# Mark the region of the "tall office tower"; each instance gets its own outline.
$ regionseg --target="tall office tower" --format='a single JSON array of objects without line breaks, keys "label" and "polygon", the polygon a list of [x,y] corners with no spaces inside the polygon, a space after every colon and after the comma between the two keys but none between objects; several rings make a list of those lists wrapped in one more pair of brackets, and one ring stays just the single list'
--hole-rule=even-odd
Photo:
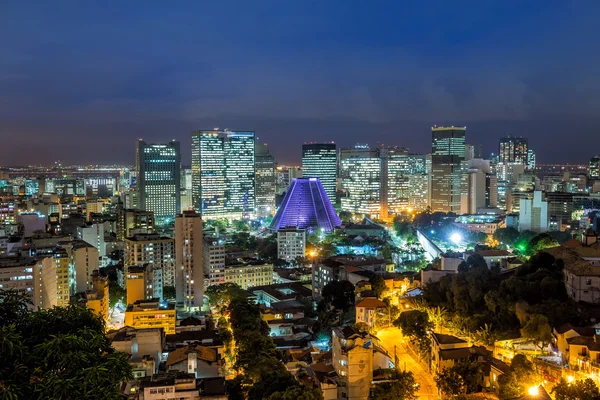
[{"label": "tall office tower", "polygon": [[387,206],[390,212],[396,213],[405,209],[409,209],[419,211],[426,209],[428,202],[428,188],[427,155],[409,154],[407,149],[403,148],[387,148],[384,153],[384,164],[386,179],[382,181],[386,184]]},{"label": "tall office tower", "polygon": [[181,163],[179,142],[173,141],[166,144],[148,144],[142,140],[138,141],[136,162],[137,172],[138,207],[145,210],[154,212],[156,222],[160,224],[167,224],[172,222],[176,214],[180,212],[180,189],[181,181],[180,177]]},{"label": "tall office tower", "polygon": [[231,218],[235,219],[248,218],[254,213],[255,203],[255,133],[250,131],[221,131],[217,129],[210,131],[195,131],[191,133],[192,147],[192,200],[194,208],[200,213],[204,219],[219,218]]},{"label": "tall office tower", "polygon": [[600,179],[600,154],[591,158],[589,164],[588,173],[588,177],[591,179]]},{"label": "tall office tower", "polygon": [[175,222],[176,268],[176,295],[177,303],[187,309],[194,308],[201,308],[203,304],[203,286],[204,282],[203,263],[203,247],[202,220],[201,215],[193,211],[185,211],[181,214],[177,215]]},{"label": "tall office tower", "polygon": [[527,138],[507,136],[508,137],[501,138],[499,142],[499,162],[504,164],[515,163],[526,165],[528,160],[528,142]]},{"label": "tall office tower", "polygon": [[274,158],[270,153],[267,144],[256,144],[255,155],[255,192],[256,212],[258,217],[263,217],[274,214],[275,209],[275,162]]},{"label": "tall office tower", "polygon": [[430,204],[432,211],[451,212],[459,213],[461,208],[461,196],[467,192],[467,184],[465,152],[465,139],[466,127],[432,127],[432,159]]},{"label": "tall office tower", "polygon": [[321,230],[325,232],[332,232],[334,228],[341,225],[341,222],[323,187],[318,178],[296,178],[292,182],[269,228],[276,231],[289,227],[295,227],[308,230],[310,232],[317,232]]},{"label": "tall office tower", "polygon": [[368,215],[375,218],[379,218],[383,214],[387,215],[387,205],[386,196],[382,194],[382,160],[379,149],[372,149],[367,146],[358,145],[353,148],[342,148],[340,151],[340,176],[342,183],[342,189],[345,193],[345,197],[341,198],[341,207],[342,211],[358,214]]},{"label": "tall office tower", "polygon": [[336,202],[337,161],[336,145],[333,143],[309,143],[302,146],[302,177],[311,178],[319,178],[330,200],[334,205]]},{"label": "tall office tower", "polygon": [[528,149],[527,154],[527,162],[526,166],[527,170],[531,171],[535,170],[536,164],[536,157],[535,153],[532,149]]}]

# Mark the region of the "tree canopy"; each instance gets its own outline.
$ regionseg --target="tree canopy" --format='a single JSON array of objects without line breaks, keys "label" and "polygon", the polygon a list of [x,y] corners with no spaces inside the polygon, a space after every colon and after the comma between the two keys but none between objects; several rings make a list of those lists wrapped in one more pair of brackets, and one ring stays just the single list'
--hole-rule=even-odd
[{"label": "tree canopy", "polygon": [[600,390],[592,379],[588,378],[584,380],[579,380],[569,383],[563,378],[554,388],[552,391],[556,400],[594,400],[600,398]]},{"label": "tree canopy", "polygon": [[0,397],[7,399],[121,399],[120,384],[126,379],[132,378],[131,368],[124,353],[117,352],[111,347],[110,340],[104,335],[104,321],[85,308],[73,305],[32,312],[28,311],[31,305],[28,299],[14,292],[0,291],[0,384],[1,390]]},{"label": "tree canopy", "polygon": [[398,371],[396,369],[388,381],[376,385],[372,392],[372,398],[378,400],[416,400],[417,396],[418,386],[412,372],[408,371]]}]

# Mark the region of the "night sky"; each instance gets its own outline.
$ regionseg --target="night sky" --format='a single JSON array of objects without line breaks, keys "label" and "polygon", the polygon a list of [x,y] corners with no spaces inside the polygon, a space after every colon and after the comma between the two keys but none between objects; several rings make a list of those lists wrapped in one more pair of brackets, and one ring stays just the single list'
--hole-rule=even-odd
[{"label": "night sky", "polygon": [[149,142],[181,140],[184,164],[189,164],[190,130],[218,128],[255,130],[261,142],[267,142],[279,163],[298,163],[303,141],[334,141],[343,147],[365,142],[405,146],[418,153],[431,151],[431,125],[467,125],[467,142],[483,144],[486,155],[496,150],[500,135],[528,136],[539,162],[585,162],[600,149],[600,1],[355,1],[351,0],[197,1],[122,1],[108,2],[27,1],[0,1],[0,165],[47,164],[59,159],[67,163],[134,163],[135,140],[140,137]]}]

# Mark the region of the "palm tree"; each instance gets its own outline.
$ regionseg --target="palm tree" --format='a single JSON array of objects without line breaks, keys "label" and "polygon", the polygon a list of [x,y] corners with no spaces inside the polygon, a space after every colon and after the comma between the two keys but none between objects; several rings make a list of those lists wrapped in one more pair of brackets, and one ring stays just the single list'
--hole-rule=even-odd
[{"label": "palm tree", "polygon": [[449,318],[449,312],[443,307],[438,306],[434,308],[427,308],[426,312],[427,311],[429,319],[434,325],[437,332],[443,333],[443,329]]}]

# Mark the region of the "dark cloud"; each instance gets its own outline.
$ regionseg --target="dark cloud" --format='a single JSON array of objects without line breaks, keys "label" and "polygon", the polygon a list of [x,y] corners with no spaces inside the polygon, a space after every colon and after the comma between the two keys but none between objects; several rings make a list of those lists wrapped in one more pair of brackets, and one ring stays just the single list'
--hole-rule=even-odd
[{"label": "dark cloud", "polygon": [[592,1],[465,4],[461,7],[443,1],[409,5],[393,1],[343,2],[225,2],[201,4],[125,3],[112,7],[63,3],[55,7],[26,8],[21,3],[8,4],[0,15],[0,137],[8,145],[0,146],[0,164],[48,163],[59,158],[67,162],[133,162],[134,140],[140,136],[155,142],[178,138],[186,149],[191,129],[219,127],[256,130],[260,139],[268,142],[281,162],[297,162],[303,141],[333,140],[345,146],[364,141],[403,145],[420,152],[430,151],[430,125],[448,123],[468,126],[468,141],[483,144],[488,152],[495,150],[498,138],[506,133],[528,136],[541,161],[584,162],[591,154],[600,152],[600,141],[597,134],[600,84],[597,21],[600,5]]}]

